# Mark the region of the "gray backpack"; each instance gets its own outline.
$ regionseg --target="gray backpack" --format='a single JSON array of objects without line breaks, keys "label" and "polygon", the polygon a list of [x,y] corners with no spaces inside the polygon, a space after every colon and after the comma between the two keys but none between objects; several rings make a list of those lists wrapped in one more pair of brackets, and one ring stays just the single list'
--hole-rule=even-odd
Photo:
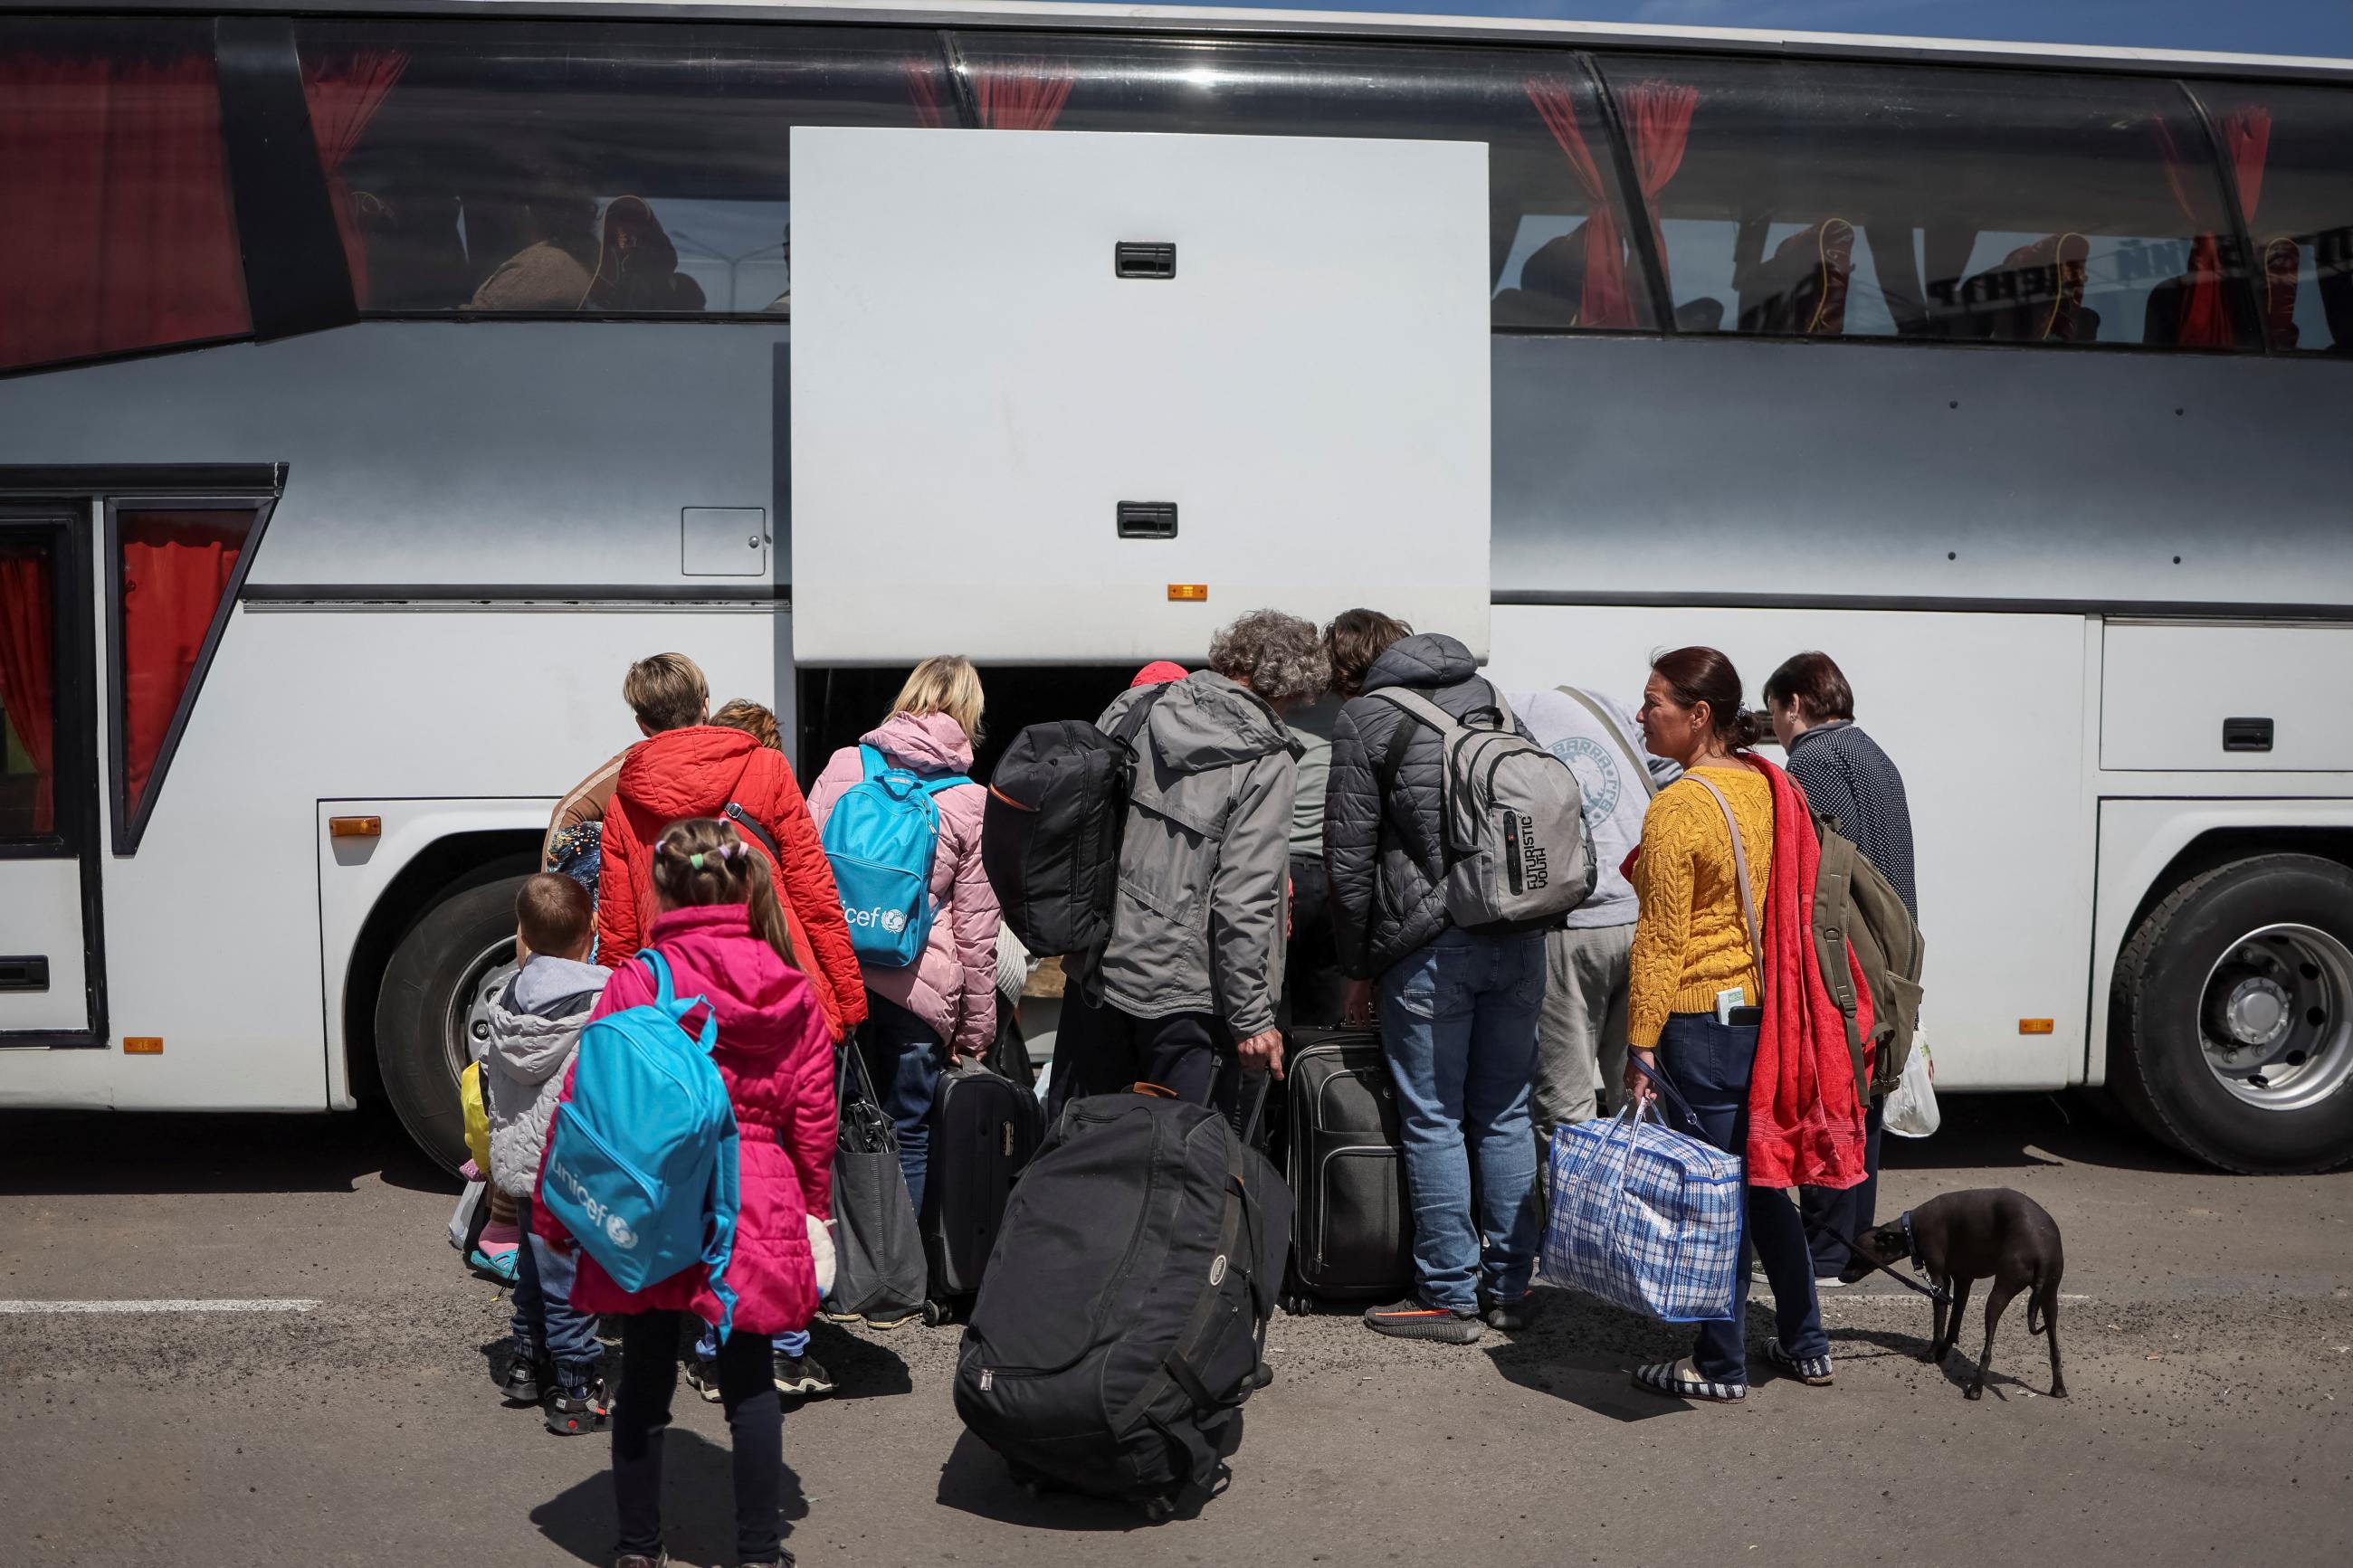
[{"label": "gray backpack", "polygon": [[1467,928],[1565,914],[1590,896],[1599,875],[1595,851],[1584,821],[1579,787],[1567,764],[1519,731],[1500,691],[1474,715],[1495,714],[1493,725],[1468,725],[1415,691],[1392,688],[1370,693],[1438,732],[1442,752],[1444,887],[1448,912],[1458,925]]}]

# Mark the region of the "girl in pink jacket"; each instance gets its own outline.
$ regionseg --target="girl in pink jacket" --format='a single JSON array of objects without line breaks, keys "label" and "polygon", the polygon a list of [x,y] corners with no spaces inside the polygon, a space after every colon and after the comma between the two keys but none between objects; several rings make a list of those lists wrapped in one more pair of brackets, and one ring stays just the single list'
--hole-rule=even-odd
[{"label": "girl in pink jacket", "polygon": [[[983,869],[980,844],[986,791],[973,783],[938,792],[939,837],[929,886],[935,910],[925,947],[916,963],[899,969],[861,964],[870,1014],[861,1036],[877,1093],[897,1129],[901,1163],[915,1207],[922,1208],[927,1167],[929,1114],[948,1057],[980,1058],[993,1044],[997,1032],[995,946],[1000,922],[1000,907]],[[927,658],[913,670],[883,722],[861,738],[891,764],[927,779],[967,773],[980,732],[985,695],[970,660],[952,656]],[[808,806],[821,831],[841,795],[866,776],[859,746],[836,752],[808,793]]]},{"label": "girl in pink jacket", "polygon": [[[669,962],[679,996],[706,995],[719,1022],[712,1058],[725,1081],[739,1129],[740,1205],[727,1279],[737,1299],[732,1331],[720,1350],[716,1370],[733,1444],[738,1560],[746,1565],[780,1563],[781,1406],[770,1363],[770,1336],[807,1327],[818,1304],[807,1217],[830,1218],[830,1169],[837,1139],[831,1037],[818,999],[796,959],[763,854],[723,821],[694,818],[670,826],[655,845],[651,871],[659,912],[647,939]],[[621,1376],[612,1412],[613,1474],[620,1528],[616,1568],[652,1568],[662,1560],[660,1431],[668,1426],[678,1373],[681,1312],[717,1321],[721,1309],[700,1264],[635,1293],[623,1289],[583,1250],[571,1300],[576,1310],[621,1317]],[[591,1019],[653,1001],[657,987],[646,965],[632,960],[617,968]],[[552,1239],[568,1240],[543,1205],[534,1206],[534,1224]],[[699,1033],[699,1011],[685,1021]]]}]

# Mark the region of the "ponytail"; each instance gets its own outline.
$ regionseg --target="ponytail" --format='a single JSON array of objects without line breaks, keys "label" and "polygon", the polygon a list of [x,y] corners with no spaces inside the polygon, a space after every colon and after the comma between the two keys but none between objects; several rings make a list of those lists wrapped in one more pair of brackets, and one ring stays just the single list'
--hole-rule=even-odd
[{"label": "ponytail", "polygon": [[751,926],[789,967],[801,968],[794,953],[786,919],[765,856],[743,839],[733,824],[712,818],[691,818],[672,824],[656,842],[651,877],[659,902],[664,910],[730,904],[745,904]]}]

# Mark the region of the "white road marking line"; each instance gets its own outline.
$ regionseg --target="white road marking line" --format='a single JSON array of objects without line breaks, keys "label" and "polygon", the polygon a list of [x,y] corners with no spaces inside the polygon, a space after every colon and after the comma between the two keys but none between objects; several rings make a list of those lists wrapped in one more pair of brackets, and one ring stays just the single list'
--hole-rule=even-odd
[{"label": "white road marking line", "polygon": [[59,1300],[0,1300],[0,1315],[196,1313],[307,1312],[323,1304],[319,1299],[122,1299]]},{"label": "white road marking line", "polygon": [[[1841,1291],[1818,1292],[1817,1299],[1823,1307],[1870,1304],[1896,1304],[1908,1305],[1926,1302],[1927,1299],[1911,1292],[1898,1294],[1875,1292],[1852,1295]],[[2091,1295],[2062,1292],[2057,1299],[2061,1304],[2072,1305],[2088,1304],[2096,1299]],[[2026,1293],[2022,1292],[2014,1300],[2013,1304],[2026,1300]],[[1983,1298],[1980,1292],[1972,1302],[1973,1307]],[[1770,1296],[1769,1290],[1759,1290],[1758,1294]]]}]

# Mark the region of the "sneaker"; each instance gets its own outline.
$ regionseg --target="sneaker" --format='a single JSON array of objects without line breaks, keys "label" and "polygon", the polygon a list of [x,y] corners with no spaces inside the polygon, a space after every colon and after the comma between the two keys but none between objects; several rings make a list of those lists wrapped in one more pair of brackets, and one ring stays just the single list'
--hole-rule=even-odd
[{"label": "sneaker", "polygon": [[876,1314],[867,1314],[847,1321],[854,1322],[862,1322],[868,1329],[880,1331],[894,1331],[913,1323],[922,1322],[922,1311],[919,1308],[902,1311],[893,1311]]},{"label": "sneaker", "polygon": [[1634,1385],[1670,1397],[1726,1404],[1746,1399],[1746,1384],[1714,1381],[1698,1376],[1686,1359],[1644,1365],[1630,1373]]},{"label": "sneaker", "polygon": [[1475,1308],[1431,1307],[1417,1298],[1408,1298],[1386,1306],[1368,1309],[1364,1315],[1365,1324],[1375,1331],[1390,1336],[1460,1344],[1473,1343],[1482,1337],[1482,1324]]},{"label": "sneaker", "polygon": [[1848,1282],[1840,1275],[1834,1274],[1817,1274],[1815,1278],[1815,1287],[1817,1290],[1844,1288]]},{"label": "sneaker", "polygon": [[1833,1381],[1831,1359],[1827,1353],[1816,1356],[1799,1357],[1790,1354],[1775,1337],[1765,1342],[1764,1352],[1766,1360],[1779,1371],[1810,1386],[1829,1386]]},{"label": "sneaker", "polygon": [[651,1555],[635,1552],[624,1552],[616,1555],[612,1563],[612,1568],[668,1568],[671,1562],[666,1551]]},{"label": "sneaker", "polygon": [[811,1354],[789,1355],[776,1352],[773,1357],[773,1375],[777,1389],[786,1395],[812,1398],[827,1396],[835,1391],[836,1384],[823,1365]]},{"label": "sneaker", "polygon": [[558,1436],[594,1435],[607,1428],[608,1411],[605,1387],[601,1380],[592,1375],[582,1380],[566,1375],[551,1387],[543,1404],[545,1426],[550,1432]]},{"label": "sneaker", "polygon": [[510,1247],[494,1254],[478,1247],[468,1254],[466,1260],[468,1266],[479,1274],[500,1285],[511,1287],[515,1283],[519,1248]]},{"label": "sneaker", "polygon": [[687,1359],[685,1377],[689,1385],[704,1402],[718,1402],[722,1397],[715,1359],[691,1355]]},{"label": "sneaker", "polygon": [[1482,1314],[1486,1325],[1500,1331],[1510,1332],[1523,1331],[1534,1326],[1540,1314],[1540,1304],[1531,1292],[1511,1300],[1492,1301]]},{"label": "sneaker", "polygon": [[542,1367],[538,1357],[527,1349],[518,1346],[506,1373],[497,1384],[502,1400],[519,1406],[533,1405],[541,1401],[543,1387]]}]

